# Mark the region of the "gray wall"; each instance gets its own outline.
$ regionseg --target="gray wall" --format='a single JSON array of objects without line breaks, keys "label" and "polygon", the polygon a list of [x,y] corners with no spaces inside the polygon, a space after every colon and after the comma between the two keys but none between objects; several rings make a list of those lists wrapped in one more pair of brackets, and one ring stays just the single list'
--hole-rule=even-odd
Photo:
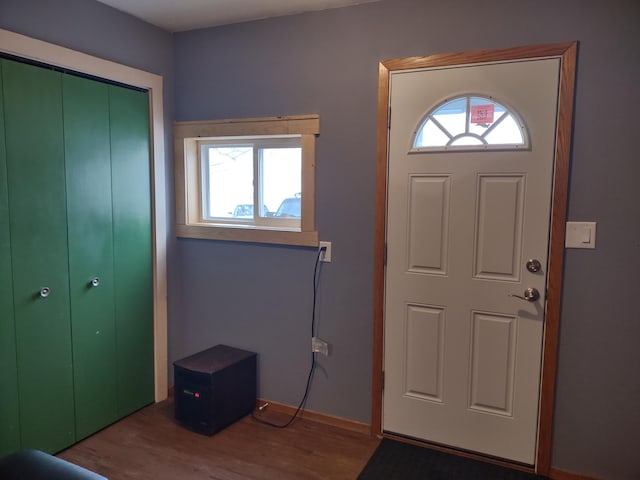
[{"label": "gray wall", "polygon": [[[570,186],[569,220],[598,221],[598,243],[596,251],[567,251],[552,464],[557,468],[609,479],[631,479],[640,476],[640,458],[635,450],[640,443],[640,348],[640,321],[636,298],[640,265],[640,163],[636,141],[640,96],[639,89],[640,5],[636,0],[594,1],[467,1],[386,0],[381,3],[176,34],[176,120],[186,120],[319,113],[321,118],[317,165],[317,224],[321,239],[333,241],[333,263],[322,266],[318,334],[333,345],[333,354],[320,360],[321,368],[315,379],[307,408],[368,423],[371,397],[372,293],[377,66],[381,59],[445,52],[580,40],[573,156]],[[170,353],[173,359],[219,342],[256,350],[260,355],[260,392],[263,397],[295,405],[303,391],[308,362],[313,250],[180,239],[178,243],[181,316],[172,319]]]}]

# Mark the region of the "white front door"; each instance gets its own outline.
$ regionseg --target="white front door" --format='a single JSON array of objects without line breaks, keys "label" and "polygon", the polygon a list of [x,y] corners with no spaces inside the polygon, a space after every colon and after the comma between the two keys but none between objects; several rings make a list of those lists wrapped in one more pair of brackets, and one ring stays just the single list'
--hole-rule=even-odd
[{"label": "white front door", "polygon": [[[383,429],[387,432],[529,464],[535,464],[550,218],[560,61],[558,57],[392,72],[390,79],[390,113],[387,216],[387,259],[385,290]],[[522,121],[524,145],[516,147],[484,145],[501,105]],[[472,134],[455,139],[456,121],[446,126],[446,115],[428,117],[429,112],[457,97],[471,99],[461,120]],[[434,118],[426,134],[462,148],[415,148],[416,130],[426,118]],[[526,289],[536,289],[541,298],[524,300]],[[497,111],[482,104],[483,98],[497,103]],[[538,260],[540,269],[528,265],[528,260]]]}]

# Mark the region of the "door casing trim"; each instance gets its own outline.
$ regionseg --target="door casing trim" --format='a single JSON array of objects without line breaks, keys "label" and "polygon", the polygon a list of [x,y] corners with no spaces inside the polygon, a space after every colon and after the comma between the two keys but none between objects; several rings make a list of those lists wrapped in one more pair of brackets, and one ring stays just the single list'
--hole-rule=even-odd
[{"label": "door casing trim", "polygon": [[576,65],[578,42],[568,42],[493,50],[485,50],[393,59],[380,62],[379,67],[377,142],[377,160],[374,262],[374,304],[371,432],[375,435],[382,435],[382,408],[384,356],[384,312],[386,229],[390,73],[399,71],[424,68],[555,57],[561,59],[558,100],[553,187],[552,194],[547,297],[545,309],[542,362],[535,472],[547,476],[551,467],[551,455],[558,340],[562,287],[565,228],[568,194],[569,166],[570,162]]}]

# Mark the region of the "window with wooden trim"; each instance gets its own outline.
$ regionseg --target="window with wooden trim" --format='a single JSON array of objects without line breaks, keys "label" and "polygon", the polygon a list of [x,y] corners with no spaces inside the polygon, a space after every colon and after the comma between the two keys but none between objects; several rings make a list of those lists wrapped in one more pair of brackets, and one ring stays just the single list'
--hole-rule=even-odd
[{"label": "window with wooden trim", "polygon": [[176,195],[176,236],[221,240],[313,246],[318,246],[318,236],[315,227],[315,139],[319,132],[319,117],[314,115],[189,122],[176,122],[174,128]]}]

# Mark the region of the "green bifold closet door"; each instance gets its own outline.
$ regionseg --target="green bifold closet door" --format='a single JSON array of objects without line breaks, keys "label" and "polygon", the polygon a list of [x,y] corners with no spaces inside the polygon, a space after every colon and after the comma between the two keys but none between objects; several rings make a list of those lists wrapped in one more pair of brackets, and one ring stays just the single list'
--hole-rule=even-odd
[{"label": "green bifold closet door", "polygon": [[148,99],[146,93],[14,61],[2,60],[6,159],[11,274],[6,278],[13,283],[13,308],[20,446],[56,452],[153,401],[153,334]]},{"label": "green bifold closet door", "polygon": [[[20,445],[19,414],[15,341],[15,334],[13,304],[13,284],[11,262],[7,181],[3,96],[0,95],[0,384],[4,388],[0,397],[0,454],[18,449]],[[0,94],[3,90],[2,64],[0,64]]]},{"label": "green bifold closet door", "polygon": [[13,279],[14,314],[21,444],[49,449],[70,444],[75,437],[69,287],[62,104],[59,73],[4,60],[2,68],[5,117],[5,135],[9,205],[11,264]]}]

